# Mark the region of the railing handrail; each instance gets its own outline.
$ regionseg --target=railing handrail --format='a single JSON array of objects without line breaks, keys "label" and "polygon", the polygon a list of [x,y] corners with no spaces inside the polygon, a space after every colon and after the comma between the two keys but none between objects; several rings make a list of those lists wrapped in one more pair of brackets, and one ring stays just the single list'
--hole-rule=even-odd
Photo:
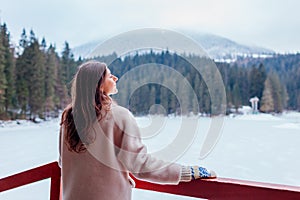
[{"label": "railing handrail", "polygon": [[60,194],[60,189],[61,171],[59,167],[57,162],[54,162],[38,167],[32,169],[0,179],[0,192],[1,192],[15,188],[42,180],[46,179],[51,178],[50,195],[50,200],[59,200]]},{"label": "railing handrail", "polygon": [[138,180],[134,178],[136,182],[136,188],[179,195],[208,199],[213,200],[254,200],[266,200],[264,199],[281,200],[283,199],[288,200],[292,199],[299,200],[300,198],[300,187],[265,183],[225,178],[210,179],[204,180],[197,180],[190,182],[185,183],[181,183],[178,185],[160,185]]},{"label": "railing handrail", "polygon": [[[241,199],[245,200],[256,199],[256,200],[265,199],[279,200],[284,199],[300,199],[300,187],[275,184],[264,183],[224,178],[211,179],[207,180],[198,180],[186,183],[181,183],[178,185],[160,185],[138,180],[133,177],[136,182],[136,188],[179,195],[216,200],[220,199],[225,200],[229,200]],[[53,162],[48,164],[32,169],[13,175],[0,179],[0,192],[8,190],[44,179],[51,178],[50,196],[50,200],[59,200],[60,196],[60,186],[61,172],[57,162]]]}]

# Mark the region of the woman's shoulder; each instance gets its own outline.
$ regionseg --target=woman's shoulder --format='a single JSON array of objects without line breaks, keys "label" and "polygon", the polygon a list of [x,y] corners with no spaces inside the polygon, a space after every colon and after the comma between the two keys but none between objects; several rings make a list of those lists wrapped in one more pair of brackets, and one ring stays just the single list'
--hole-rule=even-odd
[{"label": "woman's shoulder", "polygon": [[118,105],[115,105],[111,107],[112,114],[114,123],[122,130],[126,132],[132,132],[136,131],[137,124],[133,115],[128,109]]},{"label": "woman's shoulder", "polygon": [[118,105],[112,105],[111,110],[114,116],[123,117],[133,117],[132,113],[126,108]]}]

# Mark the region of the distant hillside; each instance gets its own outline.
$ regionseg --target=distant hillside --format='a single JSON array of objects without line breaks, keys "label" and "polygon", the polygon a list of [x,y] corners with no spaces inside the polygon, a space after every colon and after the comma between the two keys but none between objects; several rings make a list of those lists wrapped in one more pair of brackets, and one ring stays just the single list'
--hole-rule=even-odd
[{"label": "distant hillside", "polygon": [[73,48],[72,51],[75,57],[75,58],[79,58],[81,56],[82,58],[86,58],[94,49],[97,45],[101,43],[101,40],[97,41],[94,41],[87,43],[84,44]]},{"label": "distant hillside", "polygon": [[[243,45],[226,38],[219,36],[211,34],[197,33],[190,33],[192,32],[186,34],[194,40],[200,45],[201,45],[211,58],[220,61],[229,61],[236,60],[237,56],[246,57],[268,57],[276,53],[272,50],[260,47],[254,47]],[[93,41],[73,48],[73,54],[77,59],[80,55],[83,59],[92,52],[97,45],[101,44],[101,41],[105,40],[99,40],[97,41]]]},{"label": "distant hillside", "polygon": [[202,34],[190,33],[192,34],[187,34],[202,46],[211,57],[212,58],[218,60],[222,60],[231,59],[235,60],[238,56],[245,57],[253,57],[251,56],[258,57],[266,57],[270,56],[275,53],[273,50],[268,49],[261,47],[254,47],[243,45],[226,38],[219,36],[211,34]]}]

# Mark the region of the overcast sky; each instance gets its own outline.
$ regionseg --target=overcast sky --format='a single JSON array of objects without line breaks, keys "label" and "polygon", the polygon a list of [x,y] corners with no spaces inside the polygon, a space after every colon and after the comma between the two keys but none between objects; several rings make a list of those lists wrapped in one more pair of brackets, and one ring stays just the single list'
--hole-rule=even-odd
[{"label": "overcast sky", "polygon": [[260,46],[274,50],[278,52],[300,52],[300,0],[167,0],[87,0],[83,1],[79,0],[0,0],[0,9],[1,23],[6,22],[13,39],[17,43],[24,27],[28,31],[32,28],[39,38],[45,37],[47,42],[55,43],[58,48],[62,48],[64,41],[68,41],[71,47],[77,46],[93,40],[97,40],[103,38],[107,39],[123,32],[140,28],[162,28],[174,30],[188,30],[211,33],[222,36],[243,44]]}]

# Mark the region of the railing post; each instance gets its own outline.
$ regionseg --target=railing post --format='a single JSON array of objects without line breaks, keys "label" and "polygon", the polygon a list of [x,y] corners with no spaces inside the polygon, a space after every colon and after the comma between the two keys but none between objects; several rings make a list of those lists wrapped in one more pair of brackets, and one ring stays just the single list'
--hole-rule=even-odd
[{"label": "railing post", "polygon": [[61,171],[60,167],[59,167],[57,162],[55,162],[54,164],[53,162],[53,167],[51,168],[52,170],[51,175],[51,179],[50,196],[50,200],[59,200],[60,198],[61,181]]}]

